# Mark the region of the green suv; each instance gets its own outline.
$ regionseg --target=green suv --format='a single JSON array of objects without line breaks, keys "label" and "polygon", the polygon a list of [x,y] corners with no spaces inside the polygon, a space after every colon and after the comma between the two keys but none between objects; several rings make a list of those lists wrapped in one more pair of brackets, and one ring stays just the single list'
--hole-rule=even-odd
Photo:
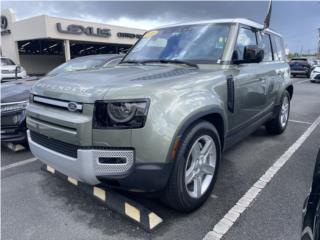
[{"label": "green suv", "polygon": [[28,138],[32,153],[46,164],[71,177],[88,184],[121,188],[130,191],[161,192],[161,198],[170,206],[181,211],[191,211],[199,207],[209,196],[215,184],[223,151],[264,124],[268,132],[279,135],[286,129],[293,89],[281,35],[269,29],[263,30],[263,25],[244,19],[223,19],[212,21],[191,23],[160,28],[147,32],[128,53],[117,67],[112,68],[68,73],[46,77],[33,86],[27,111]]}]

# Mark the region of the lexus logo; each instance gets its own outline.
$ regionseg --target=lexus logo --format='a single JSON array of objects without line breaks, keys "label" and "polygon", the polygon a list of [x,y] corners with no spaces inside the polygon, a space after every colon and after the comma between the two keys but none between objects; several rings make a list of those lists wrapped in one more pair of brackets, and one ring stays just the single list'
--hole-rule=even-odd
[{"label": "lexus logo", "polygon": [[68,110],[72,112],[77,111],[78,108],[77,103],[73,102],[69,102],[67,106]]},{"label": "lexus logo", "polygon": [[11,30],[6,28],[8,28],[8,21],[6,16],[1,16],[1,36],[8,35],[11,33]]},{"label": "lexus logo", "polygon": [[6,30],[8,26],[8,21],[6,17],[7,16],[1,16],[1,30]]},{"label": "lexus logo", "polygon": [[66,27],[67,28],[62,28],[61,22],[56,24],[57,28],[57,31],[61,33],[65,33],[79,35],[84,34],[88,36],[106,37],[110,37],[111,36],[111,32],[110,29],[104,28],[95,28],[91,26],[86,27],[81,25],[71,24]]}]

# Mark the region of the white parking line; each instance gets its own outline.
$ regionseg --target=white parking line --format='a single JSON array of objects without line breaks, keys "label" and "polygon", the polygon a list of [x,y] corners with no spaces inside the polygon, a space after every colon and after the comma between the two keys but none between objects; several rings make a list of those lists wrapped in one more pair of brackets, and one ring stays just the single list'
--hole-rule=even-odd
[{"label": "white parking line", "polygon": [[304,121],[295,120],[289,119],[289,122],[300,123],[304,124],[311,125],[312,123]]},{"label": "white parking line", "polygon": [[300,84],[304,82],[310,81],[310,79],[305,80],[296,82],[294,83],[299,84]]},{"label": "white parking line", "polygon": [[37,161],[38,159],[34,157],[34,158],[27,159],[19,162],[7,165],[3,167],[1,167],[1,171],[7,170],[15,167],[21,166]]},{"label": "white parking line", "polygon": [[283,155],[279,157],[276,161],[245,194],[238,201],[235,206],[231,208],[228,212],[214,227],[204,238],[204,240],[218,240],[222,238],[229,230],[238,219],[242,213],[244,213],[253,203],[257,198],[259,194],[267,185],[272,179],[275,175],[285,164],[291,157],[296,151],[305,141],[312,133],[320,123],[320,115],[297,140],[287,150]]}]

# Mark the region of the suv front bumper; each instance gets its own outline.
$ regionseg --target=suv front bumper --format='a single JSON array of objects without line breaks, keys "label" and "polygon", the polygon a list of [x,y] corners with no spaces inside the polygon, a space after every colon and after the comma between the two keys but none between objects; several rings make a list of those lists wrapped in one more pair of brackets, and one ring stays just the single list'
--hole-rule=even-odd
[{"label": "suv front bumper", "polygon": [[[76,158],[65,155],[41,145],[33,140],[29,130],[27,132],[30,149],[37,158],[46,164],[56,169],[64,174],[86,183],[94,185],[100,183],[97,177],[102,176],[116,177],[117,176],[124,176],[129,173],[134,163],[134,151],[132,150],[86,149],[78,149]],[[124,163],[104,163],[104,161],[112,161],[112,159],[122,159]]]},{"label": "suv front bumper", "polygon": [[[32,138],[29,129],[27,132],[30,149],[35,156],[41,161],[62,173],[83,182],[93,185],[101,184],[110,187],[134,191],[140,191],[153,192],[160,191],[165,188],[172,170],[172,163],[135,163],[135,150],[109,149],[77,149],[77,157],[72,157],[49,148],[57,147],[57,142],[50,142],[50,146],[44,146],[40,143],[35,142]],[[107,157],[126,158],[126,164],[102,164],[98,162],[100,157],[106,158]],[[59,148],[54,148],[60,151]]]}]

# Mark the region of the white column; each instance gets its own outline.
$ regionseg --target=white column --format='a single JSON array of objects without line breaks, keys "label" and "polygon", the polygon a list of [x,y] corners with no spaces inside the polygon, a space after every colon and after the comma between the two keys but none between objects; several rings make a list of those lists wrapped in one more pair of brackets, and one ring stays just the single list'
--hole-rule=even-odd
[{"label": "white column", "polygon": [[68,40],[64,40],[64,50],[65,60],[67,61],[71,59],[70,46],[70,41]]},{"label": "white column", "polygon": [[14,39],[14,33],[15,35],[14,29],[14,25],[16,21],[16,17],[15,14],[12,9],[6,9],[1,11],[1,16],[6,17],[7,22],[7,26],[6,30],[10,30],[12,32],[5,35],[1,36],[1,42],[0,44],[2,56],[7,57],[13,60],[16,64],[20,64],[20,61],[18,49],[18,44]]}]

